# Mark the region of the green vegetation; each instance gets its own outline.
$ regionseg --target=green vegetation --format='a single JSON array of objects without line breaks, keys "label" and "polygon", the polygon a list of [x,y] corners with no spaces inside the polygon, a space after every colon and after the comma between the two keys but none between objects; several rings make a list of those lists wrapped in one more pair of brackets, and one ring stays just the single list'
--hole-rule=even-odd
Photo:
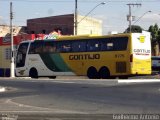
[{"label": "green vegetation", "polygon": [[[141,26],[135,25],[131,25],[131,32],[134,33],[141,33],[143,29],[144,28],[139,27]],[[128,27],[125,31],[125,33],[129,33],[130,32],[130,28]]]},{"label": "green vegetation", "polygon": [[157,55],[159,55],[159,51],[160,37],[160,29],[158,25],[156,24],[153,26],[152,24],[149,28],[148,31],[151,32],[151,40],[153,55],[159,56]]}]

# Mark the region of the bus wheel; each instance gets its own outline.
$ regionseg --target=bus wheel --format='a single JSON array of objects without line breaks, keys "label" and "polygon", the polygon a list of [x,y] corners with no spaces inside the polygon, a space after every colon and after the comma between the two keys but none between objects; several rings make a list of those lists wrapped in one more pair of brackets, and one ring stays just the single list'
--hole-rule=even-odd
[{"label": "bus wheel", "polygon": [[38,78],[38,73],[36,69],[34,68],[32,68],[29,73],[29,76],[32,78]]},{"label": "bus wheel", "polygon": [[110,73],[107,67],[101,67],[99,71],[100,77],[100,78],[105,79],[109,79],[110,77]]},{"label": "bus wheel", "polygon": [[87,71],[87,75],[89,79],[98,79],[99,77],[99,75],[95,67],[91,66],[93,67],[89,67]]}]

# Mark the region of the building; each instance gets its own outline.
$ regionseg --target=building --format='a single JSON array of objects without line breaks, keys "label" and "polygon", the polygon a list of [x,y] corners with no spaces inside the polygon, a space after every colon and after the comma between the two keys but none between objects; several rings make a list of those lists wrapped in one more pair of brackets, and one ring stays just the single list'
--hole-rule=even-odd
[{"label": "building", "polygon": [[[10,26],[6,25],[0,25],[0,37],[3,37],[10,36]],[[17,26],[13,26],[13,36],[15,36],[21,33],[24,33],[26,28],[27,27]]]},{"label": "building", "polygon": [[[62,33],[62,35],[74,35],[74,18],[74,14],[66,14],[68,15],[63,15],[47,17],[42,18],[28,19],[27,22],[27,33],[30,34],[41,34],[39,33],[48,34],[52,32],[52,31],[56,29],[60,29]],[[102,21],[100,20],[89,17],[78,15],[77,18],[78,24],[77,31],[77,35],[88,34],[96,34],[101,35],[102,33]]]},{"label": "building", "polygon": [[78,18],[78,22],[77,33],[78,35],[89,34],[93,34],[102,35],[102,20],[94,19],[96,18],[87,17],[79,15],[78,14],[77,20]]}]

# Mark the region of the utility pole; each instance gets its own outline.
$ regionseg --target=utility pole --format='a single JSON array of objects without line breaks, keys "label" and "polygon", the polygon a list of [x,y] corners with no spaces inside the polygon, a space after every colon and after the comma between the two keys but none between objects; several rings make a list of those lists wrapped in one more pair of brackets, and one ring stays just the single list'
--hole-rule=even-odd
[{"label": "utility pole", "polygon": [[14,48],[13,35],[13,28],[12,24],[13,16],[12,6],[12,2],[10,2],[10,32],[11,46],[11,64],[10,73],[10,77],[15,77],[15,73],[14,68],[15,70],[14,65]]},{"label": "utility pole", "polygon": [[126,5],[130,6],[129,7],[129,16],[128,14],[127,19],[129,22],[129,29],[131,34],[131,27],[133,18],[131,8],[132,5],[134,7],[135,6],[139,7],[137,6],[141,6],[141,4],[136,4],[138,3],[135,4],[131,3]]},{"label": "utility pole", "polygon": [[74,30],[74,34],[77,35],[77,27],[78,23],[77,18],[78,14],[77,5],[77,3],[78,5],[77,0],[75,0],[75,17],[74,15],[75,19],[74,17],[75,20],[74,27],[75,25]]}]

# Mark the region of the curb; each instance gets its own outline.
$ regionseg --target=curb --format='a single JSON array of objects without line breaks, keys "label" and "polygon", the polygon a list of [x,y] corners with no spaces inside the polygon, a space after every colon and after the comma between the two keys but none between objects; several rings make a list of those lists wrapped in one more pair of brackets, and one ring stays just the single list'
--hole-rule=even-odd
[{"label": "curb", "polygon": [[132,79],[128,80],[118,80],[118,83],[153,83],[156,82],[154,83],[160,82],[160,80],[158,79],[145,79],[141,80],[135,79]]}]

